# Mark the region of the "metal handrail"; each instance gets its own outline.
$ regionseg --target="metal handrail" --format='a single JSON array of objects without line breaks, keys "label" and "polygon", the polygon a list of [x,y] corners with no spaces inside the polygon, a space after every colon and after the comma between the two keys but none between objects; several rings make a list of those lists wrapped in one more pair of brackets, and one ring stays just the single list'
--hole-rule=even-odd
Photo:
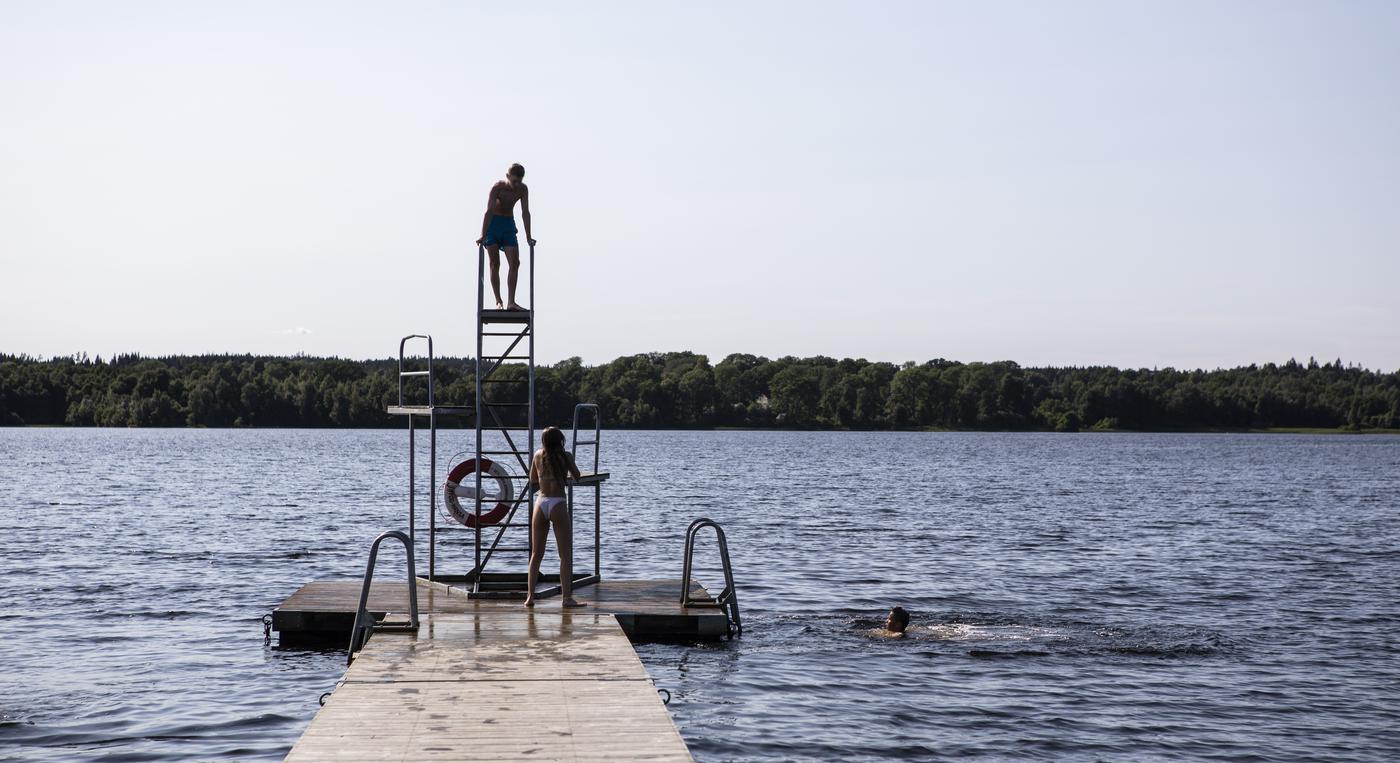
[{"label": "metal handrail", "polygon": [[[682,606],[717,606],[724,610],[727,614],[732,634],[742,635],[742,627],[737,600],[737,593],[735,587],[725,533],[718,523],[708,518],[699,518],[692,522],[686,531],[683,571],[680,602]],[[707,527],[714,528],[720,553],[725,581],[725,587],[713,601],[694,599],[690,595],[693,560],[694,542],[698,532]]]},{"label": "metal handrail", "polygon": [[[576,461],[577,449],[579,445],[592,445],[594,458],[593,472],[598,473],[600,462],[601,413],[599,405],[595,403],[578,403],[574,409],[571,440],[571,455]],[[587,410],[592,410],[594,421],[594,435],[592,440],[580,442],[578,438],[578,433],[581,413]]]},{"label": "metal handrail", "polygon": [[[350,640],[347,664],[352,662],[357,651],[362,647],[370,632],[378,630],[416,631],[419,627],[419,612],[416,591],[416,570],[413,547],[408,535],[401,531],[394,530],[382,533],[375,539],[371,547]],[[407,578],[409,595],[410,617],[408,622],[376,623],[366,608],[380,544],[387,538],[393,538],[402,542],[406,551],[408,574]]]},{"label": "metal handrail", "polygon": [[[405,379],[409,377],[427,376],[427,409],[429,417],[430,439],[430,486],[436,486],[436,441],[437,435],[433,364],[435,360],[432,335],[413,334],[401,338],[398,359],[398,406],[405,407]],[[409,443],[409,546],[416,544],[416,450],[414,417],[411,413],[408,417]],[[405,348],[409,341],[414,339],[424,339],[427,343],[427,371],[405,371]],[[430,515],[429,580],[433,579],[435,571],[435,545],[432,532],[436,522],[436,491],[430,487]]]},{"label": "metal handrail", "polygon": [[[601,416],[600,406],[595,403],[577,403],[574,409],[571,438],[570,456],[577,468],[577,448],[581,445],[590,445],[593,449],[593,474],[597,476],[600,466]],[[595,481],[593,485],[593,508],[594,517],[593,540],[594,550],[593,575],[601,579],[601,484]],[[585,411],[592,411],[594,431],[592,440],[581,442],[578,438],[578,433],[581,415]],[[574,485],[568,481],[567,492],[570,517],[576,517],[576,509],[574,501]]]},{"label": "metal handrail", "polygon": [[[433,362],[434,358],[432,336],[414,334],[401,338],[398,361],[398,406],[404,406],[404,378],[412,376],[427,376],[428,405],[430,409],[435,403],[433,381]],[[428,347],[428,366],[427,371],[404,371],[405,353],[405,347],[410,339],[426,339]]]}]

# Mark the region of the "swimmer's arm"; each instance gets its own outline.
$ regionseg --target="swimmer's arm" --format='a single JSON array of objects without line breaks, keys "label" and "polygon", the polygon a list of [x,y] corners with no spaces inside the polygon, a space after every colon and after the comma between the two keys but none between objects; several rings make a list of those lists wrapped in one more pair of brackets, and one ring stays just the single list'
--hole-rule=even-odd
[{"label": "swimmer's arm", "polygon": [[537,457],[532,457],[527,483],[527,487],[532,488],[539,489],[539,483],[536,465],[538,460]]},{"label": "swimmer's arm", "polygon": [[574,479],[578,480],[582,478],[581,473],[577,466],[572,454],[568,454],[568,467]]},{"label": "swimmer's arm", "polygon": [[535,243],[531,233],[531,215],[529,207],[529,194],[528,187],[522,181],[521,189],[522,220],[528,242],[532,247]]}]

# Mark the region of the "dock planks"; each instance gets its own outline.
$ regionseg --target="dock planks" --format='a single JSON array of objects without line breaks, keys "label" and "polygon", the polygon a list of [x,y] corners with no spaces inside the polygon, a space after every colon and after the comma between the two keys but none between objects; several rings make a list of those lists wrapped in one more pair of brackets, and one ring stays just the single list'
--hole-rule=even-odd
[{"label": "dock planks", "polygon": [[286,759],[292,761],[459,761],[496,760],[615,761],[691,761],[690,754],[622,628],[612,614],[555,608],[527,611],[517,608],[427,615],[418,633],[375,633]]}]

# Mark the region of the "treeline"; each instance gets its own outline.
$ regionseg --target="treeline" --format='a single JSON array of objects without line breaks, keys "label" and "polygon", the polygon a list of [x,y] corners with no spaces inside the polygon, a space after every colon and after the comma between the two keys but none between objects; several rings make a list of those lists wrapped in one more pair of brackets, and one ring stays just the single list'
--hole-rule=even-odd
[{"label": "treeline", "polygon": [[[1183,430],[1291,427],[1400,429],[1400,372],[1387,374],[1335,363],[1295,362],[1210,371],[1085,368],[1026,368],[1012,362],[968,363],[940,360],[902,365],[825,357],[775,359],[735,353],[713,366],[705,356],[684,352],[632,355],[591,367],[574,358],[537,369],[538,422],[568,424],[576,400],[601,403],[607,426],[621,428],[705,428],[721,426],[767,428],[1055,430],[1102,429]],[[40,359],[0,354],[0,425],[275,427],[401,427],[384,409],[397,400],[396,361],[300,357],[204,356]],[[471,404],[475,387],[471,362],[447,357],[435,363],[434,383],[439,403]],[[407,391],[411,403],[424,400],[423,377],[416,377]],[[524,379],[524,367],[506,366],[495,377]],[[495,384],[493,396],[525,386]]]}]

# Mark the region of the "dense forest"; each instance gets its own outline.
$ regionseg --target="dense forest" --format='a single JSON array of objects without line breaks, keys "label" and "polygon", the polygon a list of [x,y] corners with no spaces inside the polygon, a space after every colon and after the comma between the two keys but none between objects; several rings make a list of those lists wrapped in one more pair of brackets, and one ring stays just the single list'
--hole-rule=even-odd
[{"label": "dense forest", "polygon": [[[825,357],[772,359],[736,353],[713,366],[704,355],[678,352],[632,355],[591,367],[574,358],[536,369],[539,422],[568,424],[576,400],[601,403],[608,426],[619,428],[702,428],[1076,430],[1082,429],[1195,430],[1294,427],[1400,430],[1400,372],[1386,374],[1337,363],[1295,362],[1209,371],[1084,368],[1027,368],[1013,362],[961,363],[942,359],[902,365]],[[89,358],[85,356],[44,359],[0,354],[0,425],[271,427],[385,427],[403,424],[384,412],[397,398],[396,361],[301,357],[205,356]],[[449,357],[436,361],[434,379],[439,403],[470,404],[475,387],[471,362]],[[506,366],[497,375],[524,377],[525,368]],[[422,402],[423,388],[410,386],[410,402]],[[495,385],[489,389],[524,389],[517,385]]]}]

